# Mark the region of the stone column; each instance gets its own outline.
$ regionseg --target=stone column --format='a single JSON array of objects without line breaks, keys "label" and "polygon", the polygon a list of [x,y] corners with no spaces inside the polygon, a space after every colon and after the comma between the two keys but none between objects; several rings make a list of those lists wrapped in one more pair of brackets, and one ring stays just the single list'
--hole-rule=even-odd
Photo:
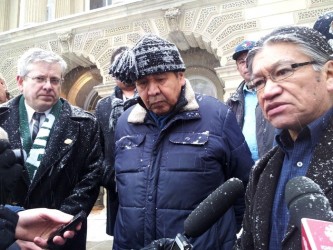
[{"label": "stone column", "polygon": [[8,0],[4,0],[0,1],[0,17],[3,17],[1,18],[0,19],[0,32],[6,31],[8,28],[9,13],[9,5]]},{"label": "stone column", "polygon": [[24,25],[26,25],[38,23],[43,22],[47,20],[47,0],[37,0],[39,1],[33,0],[27,0],[25,1],[24,20]]},{"label": "stone column", "polygon": [[62,17],[67,16],[71,14],[71,6],[73,3],[73,1],[63,0],[56,0],[55,5],[55,17],[56,19]]}]

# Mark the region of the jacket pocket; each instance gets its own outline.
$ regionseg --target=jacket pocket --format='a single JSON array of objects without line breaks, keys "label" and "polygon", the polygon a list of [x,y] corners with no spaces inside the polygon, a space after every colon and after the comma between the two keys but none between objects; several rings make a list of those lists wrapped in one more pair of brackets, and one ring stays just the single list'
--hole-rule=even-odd
[{"label": "jacket pocket", "polygon": [[[115,145],[116,154],[117,156],[115,160],[115,169],[117,173],[128,172],[135,172],[140,171],[142,162],[138,161],[138,159],[142,159],[143,153],[143,143],[145,140],[145,135],[133,135],[125,136],[118,140]],[[135,158],[137,160],[131,160]]]},{"label": "jacket pocket", "polygon": [[197,145],[201,146],[206,144],[208,141],[209,135],[209,131],[205,131],[207,132],[197,133],[193,133],[195,132],[189,133],[181,133],[171,134],[170,137],[169,141],[175,144],[192,145]]},{"label": "jacket pocket", "polygon": [[143,135],[135,135],[131,136],[125,136],[119,139],[116,143],[116,148],[119,150],[130,150],[135,148],[139,146],[143,143],[145,136]]}]

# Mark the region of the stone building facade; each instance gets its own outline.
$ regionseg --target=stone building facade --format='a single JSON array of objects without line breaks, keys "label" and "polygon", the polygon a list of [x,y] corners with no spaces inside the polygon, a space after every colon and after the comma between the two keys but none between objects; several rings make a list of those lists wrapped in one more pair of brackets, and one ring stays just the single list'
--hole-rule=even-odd
[{"label": "stone building facade", "polygon": [[0,0],[0,71],[4,76],[7,82],[8,88],[12,95],[18,94],[16,83],[16,63],[19,56],[26,50],[32,47],[38,47],[53,51],[61,55],[69,65],[62,88],[62,96],[74,104],[92,112],[100,98],[108,95],[113,91],[114,81],[108,74],[110,56],[117,47],[124,45],[132,46],[143,33],[154,33],[166,39],[175,43],[180,50],[187,66],[186,75],[191,81],[197,91],[215,96],[221,100],[226,100],[239,83],[240,79],[235,64],[231,56],[236,45],[244,39],[256,40],[274,28],[283,25],[302,25],[311,27],[319,15],[327,11],[333,10],[333,0],[170,0],[14,0]]}]

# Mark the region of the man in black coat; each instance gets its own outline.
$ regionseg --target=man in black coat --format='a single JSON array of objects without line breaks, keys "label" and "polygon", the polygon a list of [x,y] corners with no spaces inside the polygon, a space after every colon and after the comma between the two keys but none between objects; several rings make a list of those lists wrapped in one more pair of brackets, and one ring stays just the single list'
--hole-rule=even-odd
[{"label": "man in black coat", "polygon": [[[333,127],[333,50],[321,34],[313,29],[299,26],[290,26],[277,28],[259,40],[255,47],[250,51],[247,57],[247,64],[251,74],[251,83],[256,93],[264,115],[274,127],[278,128],[276,139],[277,146],[266,154],[254,167],[251,173],[246,193],[246,208],[243,221],[243,232],[237,243],[237,249],[252,250],[250,249],[262,250],[301,249],[301,230],[298,223],[290,216],[285,198],[285,188],[288,181],[296,177],[305,176],[311,179],[318,184],[325,194],[331,205],[333,207],[332,173]],[[313,207],[318,201],[313,198],[313,202],[309,201],[309,206]],[[306,189],[300,185],[299,190]],[[300,214],[303,208],[299,206]]]},{"label": "man in black coat", "polygon": [[[28,154],[25,162],[21,181],[16,186],[9,200],[3,202],[19,205],[27,209],[42,207],[57,209],[70,214],[74,215],[82,210],[89,214],[97,198],[99,192],[102,157],[99,134],[99,127],[93,115],[69,104],[66,100],[60,98],[61,85],[66,69],[66,62],[59,56],[52,52],[39,49],[30,49],[21,56],[18,62],[18,74],[17,79],[18,87],[22,94],[14,98],[0,107],[0,125],[7,132],[12,148],[22,149]],[[81,250],[86,248],[86,220],[82,226],[82,230],[72,239],[67,242],[61,249],[74,249]],[[16,243],[23,246],[27,242],[17,241]],[[36,111],[39,115],[35,115]]]},{"label": "man in black coat", "polygon": [[[114,131],[117,120],[124,110],[137,103],[135,87],[135,83],[125,83],[115,78],[116,85],[112,94],[99,100],[96,107],[95,115],[100,125],[102,134],[101,138],[104,155],[103,168],[103,184],[109,180],[114,178],[114,171],[112,165],[114,154]],[[118,208],[118,196],[115,187],[115,182],[114,187],[107,189],[107,211],[106,234],[113,235],[114,224]],[[116,49],[111,56],[110,64],[112,64],[119,55],[127,49],[127,47],[123,46]]]}]

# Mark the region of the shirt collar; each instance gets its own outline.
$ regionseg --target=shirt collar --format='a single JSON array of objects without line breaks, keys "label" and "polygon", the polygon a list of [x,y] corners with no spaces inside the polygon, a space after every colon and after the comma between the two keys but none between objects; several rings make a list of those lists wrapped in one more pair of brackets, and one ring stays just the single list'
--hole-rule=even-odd
[{"label": "shirt collar", "polygon": [[[34,109],[27,104],[26,99],[25,101],[25,105],[27,112],[28,121],[30,122],[32,121],[32,117],[34,113],[35,112],[37,112]],[[51,109],[51,108],[42,113],[46,114],[45,115],[45,117],[50,113]]]},{"label": "shirt collar", "polygon": [[[327,127],[329,123],[330,119],[333,115],[333,108],[331,108],[325,113],[302,129],[298,136],[297,140],[300,139],[310,140],[312,149],[316,144],[321,137],[323,133],[323,132]],[[288,130],[284,129],[277,129],[276,141],[279,146],[283,149],[285,149],[293,145],[293,141],[290,136]]]},{"label": "shirt collar", "polygon": [[247,93],[255,94],[257,93],[253,90],[248,88],[248,87],[245,81],[244,82],[243,91],[244,95]]}]

